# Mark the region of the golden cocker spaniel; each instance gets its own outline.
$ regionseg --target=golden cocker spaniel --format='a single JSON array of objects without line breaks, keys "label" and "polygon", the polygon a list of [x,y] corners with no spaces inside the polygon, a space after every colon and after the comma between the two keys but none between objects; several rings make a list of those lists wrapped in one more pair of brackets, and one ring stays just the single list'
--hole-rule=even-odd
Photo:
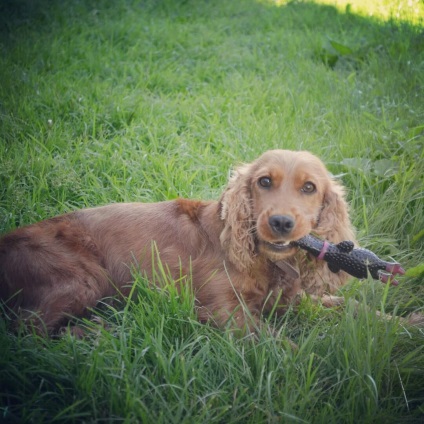
[{"label": "golden cocker spaniel", "polygon": [[270,150],[253,162],[236,169],[219,201],[204,201],[180,199],[156,203],[120,203],[76,211],[15,230],[0,239],[0,296],[4,303],[14,311],[19,318],[42,332],[54,333],[72,317],[82,317],[103,298],[119,293],[129,294],[134,266],[151,278],[156,254],[179,284],[190,283],[195,297],[199,320],[212,322],[221,327],[227,325],[247,331],[253,330],[262,313],[271,311],[284,312],[291,301],[302,292],[321,297],[332,293],[347,281],[348,275],[342,272],[331,274],[325,262],[316,260],[288,243],[312,232],[334,243],[344,240],[355,240],[342,187],[332,179],[322,162],[310,153],[303,151]]}]

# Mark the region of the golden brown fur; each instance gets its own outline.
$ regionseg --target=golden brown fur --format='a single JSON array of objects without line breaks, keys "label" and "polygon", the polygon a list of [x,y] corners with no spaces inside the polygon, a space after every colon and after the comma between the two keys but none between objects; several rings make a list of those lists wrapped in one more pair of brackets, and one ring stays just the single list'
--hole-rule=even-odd
[{"label": "golden brown fur", "polygon": [[[182,199],[152,204],[132,203],[116,204],[77,211],[13,231],[0,240],[0,296],[21,318],[33,322],[33,313],[41,317],[48,331],[53,333],[72,316],[82,316],[102,298],[116,294],[117,290],[127,295],[132,279],[131,268],[135,266],[152,277],[152,253],[156,247],[161,261],[176,279],[191,272],[192,285],[198,306],[197,313],[201,321],[212,320],[219,326],[225,326],[230,318],[236,327],[251,329],[251,323],[246,317],[242,302],[253,318],[259,322],[260,313],[271,310],[278,298],[277,312],[282,310],[302,291],[315,296],[334,293],[349,278],[343,272],[332,274],[324,262],[315,260],[302,251],[281,244],[303,237],[312,231],[332,242],[354,239],[342,187],[330,178],[325,167],[319,159],[307,152],[273,150],[265,153],[255,161],[236,169],[219,201],[196,201]],[[299,279],[287,272],[287,263],[300,271]]]}]

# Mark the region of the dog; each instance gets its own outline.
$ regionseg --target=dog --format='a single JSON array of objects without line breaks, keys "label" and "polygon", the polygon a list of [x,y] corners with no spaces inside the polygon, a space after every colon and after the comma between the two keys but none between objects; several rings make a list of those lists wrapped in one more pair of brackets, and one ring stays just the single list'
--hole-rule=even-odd
[{"label": "dog", "polygon": [[261,314],[273,311],[281,315],[292,302],[304,293],[333,304],[332,294],[348,281],[349,276],[345,272],[331,273],[324,261],[318,261],[289,243],[312,232],[333,243],[351,239],[356,243],[343,187],[333,179],[320,159],[307,151],[270,150],[251,163],[237,167],[218,201],[178,199],[156,203],[119,203],[79,210],[14,230],[0,239],[0,297],[7,309],[12,310],[17,320],[31,326],[41,333],[55,334],[74,317],[84,317],[101,299],[119,294],[129,296],[134,268],[139,270],[149,279],[154,271],[155,261],[160,260],[178,284],[190,284],[195,300],[198,319],[202,322],[210,321],[216,326],[251,332],[261,324]]}]

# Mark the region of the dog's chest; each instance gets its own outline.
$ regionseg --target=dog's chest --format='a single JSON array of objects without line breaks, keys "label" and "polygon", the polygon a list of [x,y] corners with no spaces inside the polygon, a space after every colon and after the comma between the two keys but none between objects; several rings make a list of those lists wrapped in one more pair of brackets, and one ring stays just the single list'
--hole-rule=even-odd
[{"label": "dog's chest", "polygon": [[281,260],[274,263],[272,263],[272,277],[270,283],[270,289],[277,292],[281,292],[281,295],[285,298],[292,298],[299,292],[301,285],[300,273],[296,264]]}]

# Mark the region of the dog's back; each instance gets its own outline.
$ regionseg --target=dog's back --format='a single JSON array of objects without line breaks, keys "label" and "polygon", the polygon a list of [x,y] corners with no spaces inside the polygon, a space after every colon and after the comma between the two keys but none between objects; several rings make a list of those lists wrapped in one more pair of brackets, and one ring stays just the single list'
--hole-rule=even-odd
[{"label": "dog's back", "polygon": [[209,203],[205,202],[177,200],[159,203],[122,203],[82,210],[50,219],[14,231],[0,238],[0,298],[7,307],[25,321],[30,321],[36,327],[52,332],[67,321],[70,316],[82,316],[101,299],[119,293],[128,294],[132,278],[132,266],[141,269],[150,277],[156,253],[176,275],[180,273],[181,266],[197,256],[206,246],[202,231],[193,231],[194,227],[201,227],[197,214]]},{"label": "dog's back", "polygon": [[[3,237],[0,241],[0,294],[2,301],[24,320],[30,320],[37,327],[45,327],[48,332],[56,328],[70,315],[83,315],[87,307],[95,306],[97,300],[108,293],[108,277],[102,265],[102,258],[95,245],[74,214],[69,214],[19,229]],[[39,324],[39,313],[44,324]]]}]

